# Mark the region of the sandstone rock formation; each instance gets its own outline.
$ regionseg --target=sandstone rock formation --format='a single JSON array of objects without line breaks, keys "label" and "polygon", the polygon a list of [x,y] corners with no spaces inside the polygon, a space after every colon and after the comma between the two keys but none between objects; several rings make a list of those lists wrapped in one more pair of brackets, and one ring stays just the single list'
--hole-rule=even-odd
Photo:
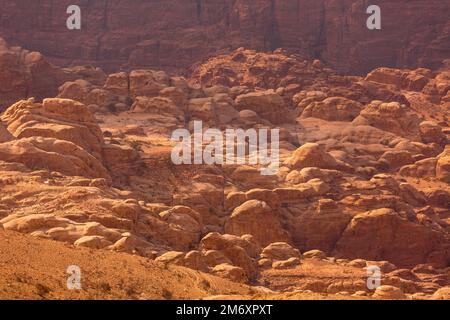
[{"label": "sandstone rock formation", "polygon": [[58,86],[66,79],[65,74],[59,69],[53,66],[38,52],[31,52],[18,47],[12,47],[7,44],[4,39],[0,38],[0,81],[2,84],[0,91],[0,110],[22,98],[32,97],[41,98],[56,96]]},{"label": "sandstone rock formation", "polygon": [[[371,251],[372,256],[364,255],[371,260],[380,260],[381,255],[386,259],[397,265],[415,265],[427,259],[439,246],[439,242],[445,242],[445,239],[439,238],[440,234],[428,229],[425,227],[405,220],[397,213],[391,209],[379,209],[356,216],[347,227],[337,244],[336,250],[343,253],[348,257],[352,256],[345,253],[345,251],[354,253],[353,257],[361,257],[362,255],[357,253],[359,246],[373,246],[378,249]],[[443,260],[443,266],[449,258],[444,251],[439,254]],[[402,246],[400,250],[395,247],[398,245]],[[365,240],[358,237],[367,237]],[[412,244],[409,248],[406,243]],[[361,250],[368,252],[367,248]],[[351,249],[345,249],[348,245]]]},{"label": "sandstone rock formation", "polygon": [[[191,77],[170,76],[164,71],[141,69],[107,75],[98,69],[76,68],[65,70],[72,77],[59,86],[57,97],[29,98],[12,103],[0,116],[0,232],[19,232],[31,237],[64,242],[81,250],[88,248],[93,252],[116,251],[153,260],[167,271],[174,265],[226,278],[232,281],[266,287],[266,294],[274,296],[273,290],[295,296],[296,292],[382,299],[445,298],[450,260],[449,215],[450,201],[448,149],[449,133],[448,70],[402,70],[383,68],[375,70],[366,77],[340,75],[317,61],[306,61],[281,50],[268,53],[239,49],[230,54],[213,58],[195,67]],[[175,165],[172,160],[173,141],[171,135],[175,129],[193,130],[194,122],[202,121],[203,131],[214,129],[222,133],[229,129],[280,129],[279,167],[275,175],[261,175],[261,166],[248,161],[241,163]],[[382,286],[375,291],[367,287],[367,270],[377,266],[383,274]],[[249,141],[240,142],[248,149]]]},{"label": "sandstone rock formation", "polygon": [[7,126],[7,130],[16,138],[1,145],[3,161],[22,163],[32,169],[45,169],[58,171],[65,174],[99,178],[109,178],[107,171],[101,162],[102,158],[102,151],[103,137],[100,129],[93,118],[84,105],[71,100],[47,99],[41,104],[34,103],[33,99],[21,101],[10,107],[1,117]]},{"label": "sandstone rock formation", "polygon": [[[287,232],[283,230],[273,209],[264,202],[256,200],[250,200],[235,209],[229,218],[225,226],[225,230],[227,233],[239,235],[250,234],[254,236],[256,241],[262,246],[278,241],[289,240]],[[265,228],[266,225],[270,225],[270,228]]]},{"label": "sandstone rock formation", "polygon": [[307,0],[258,1],[234,0],[221,2],[170,0],[163,2],[143,2],[130,0],[118,2],[103,0],[92,3],[83,0],[78,3],[82,11],[82,30],[69,31],[65,25],[67,7],[73,3],[67,0],[55,2],[47,0],[31,4],[25,0],[10,2],[3,0],[0,4],[2,8],[0,34],[16,44],[26,45],[51,57],[54,62],[79,65],[95,64],[116,70],[119,65],[136,68],[146,66],[156,68],[179,69],[224,50],[247,46],[257,50],[273,50],[280,47],[286,48],[309,59],[320,58],[341,71],[353,73],[363,73],[380,66],[399,67],[438,67],[442,60],[448,58],[447,40],[449,27],[448,16],[449,4],[443,0],[400,1],[381,3],[382,15],[382,30],[369,30],[366,26],[368,4],[361,0],[347,0],[339,2],[332,0],[311,1]]}]

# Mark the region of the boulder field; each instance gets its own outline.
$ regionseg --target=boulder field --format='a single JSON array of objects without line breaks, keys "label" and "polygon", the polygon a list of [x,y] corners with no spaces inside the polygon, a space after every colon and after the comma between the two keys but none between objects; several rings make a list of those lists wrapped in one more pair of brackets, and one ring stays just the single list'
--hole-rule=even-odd
[{"label": "boulder field", "polygon": [[[281,50],[265,53],[240,48],[229,54],[214,57],[194,67],[189,77],[170,75],[163,71],[144,69],[108,74],[97,68],[80,67],[61,69],[51,65],[43,56],[0,42],[0,75],[2,86],[0,95],[4,110],[0,117],[0,228],[7,232],[19,232],[31,237],[64,242],[73,247],[90,248],[93,255],[111,251],[140,256],[166,266],[177,265],[253,286],[265,287],[265,294],[324,294],[382,299],[426,299],[447,297],[450,283],[450,150],[449,144],[450,70],[377,68],[363,77],[341,75],[318,60],[305,60]],[[194,121],[202,121],[204,128],[233,129],[267,128],[280,130],[280,167],[276,175],[262,176],[257,165],[174,165],[171,160],[173,129],[191,128]],[[382,273],[382,286],[373,291],[366,286],[367,268],[378,265]]]}]

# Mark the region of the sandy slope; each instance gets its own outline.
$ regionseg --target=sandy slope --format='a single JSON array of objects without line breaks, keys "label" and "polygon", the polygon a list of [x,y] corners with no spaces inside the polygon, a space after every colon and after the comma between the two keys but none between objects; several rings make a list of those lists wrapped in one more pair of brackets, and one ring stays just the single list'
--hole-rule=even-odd
[{"label": "sandy slope", "polygon": [[[124,253],[119,253],[103,250],[92,250],[85,248],[77,248],[60,242],[36,238],[28,235],[0,230],[0,295],[0,299],[139,299],[149,300],[170,299],[202,299],[211,300],[259,299],[279,300],[356,299],[356,297],[296,292],[279,294],[260,288],[234,283],[224,279],[181,267],[171,265],[167,266],[144,258]],[[67,289],[66,282],[69,276],[66,272],[68,265],[78,265],[82,271],[82,291],[72,291]],[[365,296],[357,299],[367,299]]]},{"label": "sandy slope", "polygon": [[[0,231],[0,299],[188,299],[200,299],[210,295],[223,294],[250,294],[255,291],[247,286],[233,283],[223,279],[180,267],[172,266],[166,267],[162,264],[136,256],[106,251],[95,251],[83,248],[75,248],[60,242],[38,239],[29,236],[16,233]],[[67,277],[66,270],[69,265],[78,265],[82,271],[82,291],[71,291],[66,288]]]}]

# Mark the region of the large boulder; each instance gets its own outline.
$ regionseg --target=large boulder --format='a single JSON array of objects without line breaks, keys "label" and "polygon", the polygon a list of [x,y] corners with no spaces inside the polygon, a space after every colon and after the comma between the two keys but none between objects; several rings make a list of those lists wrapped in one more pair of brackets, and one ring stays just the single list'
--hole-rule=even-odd
[{"label": "large boulder", "polygon": [[340,97],[331,97],[321,101],[317,102],[313,102],[306,107],[303,111],[301,117],[304,118],[308,118],[312,117],[321,119],[329,121],[351,121],[355,119],[360,113],[364,106],[360,103],[346,98]]},{"label": "large boulder", "polygon": [[92,178],[103,178],[110,179],[108,173],[103,164],[103,150],[104,144],[103,135],[94,117],[84,105],[72,100],[54,98],[56,99],[46,99],[42,103],[35,103],[33,99],[19,101],[6,110],[0,118],[7,125],[7,129],[15,139],[0,145],[0,159],[9,162],[16,162],[24,164],[31,169],[45,169],[59,172],[68,175],[82,176]]},{"label": "large boulder", "polygon": [[184,123],[184,113],[170,98],[157,96],[155,97],[138,96],[131,107],[131,111],[134,118],[137,118],[145,121],[151,123],[151,126],[157,128],[166,132],[170,132]]},{"label": "large boulder", "polygon": [[83,79],[79,79],[74,81],[64,83],[63,85],[59,87],[59,91],[58,98],[69,99],[76,100],[94,109],[94,107],[105,112],[109,112],[115,109],[111,109],[111,106],[114,106],[115,96],[109,91],[92,85],[89,81]]},{"label": "large boulder", "polygon": [[162,212],[156,217],[152,215],[147,215],[140,219],[139,227],[138,231],[148,239],[152,239],[153,242],[170,246],[172,249],[180,251],[187,251],[192,249],[197,245],[200,240],[201,233],[203,228],[203,224],[199,213],[189,207],[183,206],[176,206],[174,207]]},{"label": "large boulder", "polygon": [[21,163],[34,170],[40,170],[44,169],[59,172],[66,175],[73,176],[80,176],[92,178],[103,178],[110,179],[107,171],[100,161],[85,150],[71,142],[52,138],[34,137],[30,137],[11,141],[0,144],[0,160],[10,162]]},{"label": "large boulder", "polygon": [[296,105],[300,112],[302,112],[305,108],[314,103],[323,101],[327,98],[327,94],[321,91],[302,91],[294,95],[292,99],[294,104]]},{"label": "large boulder", "polygon": [[299,258],[302,256],[301,255],[298,249],[293,248],[292,246],[287,243],[283,242],[277,242],[271,244],[264,248],[261,254],[261,258],[276,260],[287,260],[291,258]]},{"label": "large boulder", "polygon": [[414,71],[396,69],[390,68],[382,67],[374,70],[368,74],[365,80],[382,84],[389,86],[396,90],[404,89],[414,91],[421,91],[427,85],[430,80],[431,71],[426,69],[418,69]]},{"label": "large boulder", "polygon": [[379,287],[378,287],[373,295],[373,298],[377,299],[388,300],[400,300],[408,298],[406,296],[401,289],[393,286],[388,285],[384,285]]},{"label": "large boulder", "polygon": [[221,277],[226,278],[234,282],[242,283],[246,283],[248,280],[244,270],[242,268],[231,265],[225,263],[216,266],[213,268],[212,273],[216,275]]},{"label": "large boulder", "polygon": [[230,234],[240,235],[251,234],[260,245],[265,246],[274,242],[290,242],[290,236],[282,227],[277,215],[267,203],[257,200],[250,200],[235,209],[225,225],[225,231]]},{"label": "large boulder", "polygon": [[[400,266],[416,265],[422,263],[427,262],[432,253],[442,249],[443,235],[439,232],[418,223],[409,221],[398,213],[391,209],[383,208],[374,210],[355,216],[342,235],[336,245],[336,252],[349,258],[364,258],[370,260],[386,260]],[[449,257],[443,254],[440,261],[446,264]]]},{"label": "large boulder", "polygon": [[166,222],[171,226],[178,229],[195,234],[198,236],[202,230],[203,225],[201,217],[199,213],[192,209],[188,207],[182,206],[176,206],[172,208],[159,214],[162,220]]},{"label": "large boulder", "polygon": [[18,139],[38,136],[46,138],[52,138],[71,142],[101,160],[102,146],[104,144],[103,135],[96,121],[85,105],[73,100],[53,98],[51,99],[45,99],[42,104],[34,102],[34,99],[24,100],[17,102],[5,111],[1,118],[7,125],[7,129]]},{"label": "large boulder", "polygon": [[235,101],[237,111],[250,110],[255,112],[262,118],[269,121],[273,124],[277,124],[290,123],[294,121],[294,117],[291,110],[287,106],[282,97],[272,90],[265,91],[259,91],[241,95],[238,96]]},{"label": "large boulder", "polygon": [[319,249],[327,253],[331,252],[352,218],[351,214],[345,211],[333,199],[320,199],[316,204],[310,207],[306,207],[302,206],[292,210],[292,214],[286,227],[291,235],[296,246],[303,252],[315,249]]},{"label": "large boulder", "polygon": [[18,47],[9,47],[4,40],[0,37],[0,81],[1,85],[0,92],[0,110],[17,101],[17,100],[27,98],[33,96],[40,99],[57,95],[59,85],[63,83],[65,78],[68,77],[63,71],[53,66],[38,52],[31,52]]},{"label": "large boulder", "polygon": [[429,121],[425,121],[421,123],[420,124],[420,132],[422,140],[425,143],[436,143],[440,144],[445,142],[446,140],[445,134],[443,133],[442,128],[442,127],[433,122]]},{"label": "large boulder", "polygon": [[399,136],[407,138],[414,141],[421,141],[420,128],[419,126],[421,122],[420,118],[410,108],[403,104],[396,102],[385,103],[381,101],[372,101],[360,114],[353,122],[356,125],[369,125],[385,131],[393,133]]},{"label": "large boulder", "polygon": [[420,160],[414,163],[415,164],[408,165],[401,167],[399,171],[400,175],[418,178],[435,177],[436,175],[437,158],[425,158],[427,159]]},{"label": "large boulder", "polygon": [[161,71],[145,70],[133,70],[129,75],[129,82],[130,94],[133,99],[139,96],[144,96],[153,97],[158,95],[160,90],[161,90],[169,85],[169,81],[170,79],[167,74]]},{"label": "large boulder", "polygon": [[389,150],[384,153],[380,158],[380,160],[386,161],[388,164],[390,168],[395,169],[411,164],[415,162],[413,157],[411,153],[405,150]]},{"label": "large boulder", "polygon": [[218,265],[225,263],[241,268],[248,279],[254,279],[257,271],[255,259],[258,255],[260,251],[260,247],[255,242],[252,236],[248,235],[244,235],[240,237],[228,234],[222,235],[218,233],[210,233],[201,240],[201,244],[200,246],[203,251],[204,258],[209,266],[213,268]]},{"label": "large boulder", "polygon": [[301,169],[309,167],[315,167],[325,169],[336,169],[338,166],[336,159],[330,154],[324,150],[325,149],[318,144],[314,143],[306,143],[295,151],[292,155],[286,162],[289,167],[293,169]]},{"label": "large boulder", "polygon": [[236,246],[243,248],[250,257],[255,258],[259,253],[261,249],[254,241],[253,237],[249,235],[238,236],[229,234],[220,234],[216,232],[213,232],[206,235],[201,241],[201,248],[206,251],[211,250],[222,251],[229,247]]},{"label": "large boulder", "polygon": [[112,93],[113,94],[120,96],[128,96],[130,92],[129,91],[129,77],[127,73],[125,72],[120,72],[118,73],[110,74],[107,78],[104,85],[104,89]]},{"label": "large boulder", "polygon": [[436,177],[440,180],[442,181],[450,184],[450,148],[447,148],[438,158],[436,166]]}]

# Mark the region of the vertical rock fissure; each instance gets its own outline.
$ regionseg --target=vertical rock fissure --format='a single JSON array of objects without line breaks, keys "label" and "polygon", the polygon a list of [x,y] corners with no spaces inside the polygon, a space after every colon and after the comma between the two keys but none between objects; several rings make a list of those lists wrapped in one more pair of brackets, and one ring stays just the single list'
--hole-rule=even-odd
[{"label": "vertical rock fissure", "polygon": [[276,0],[271,0],[270,13],[270,21],[269,38],[270,50],[274,50],[280,47],[281,43],[281,42],[278,25],[276,9]]},{"label": "vertical rock fissure", "polygon": [[196,0],[196,7],[197,19],[199,24],[202,25],[202,0]]},{"label": "vertical rock fissure", "polygon": [[322,54],[324,49],[325,49],[327,41],[326,36],[325,22],[326,20],[326,5],[324,0],[322,0],[321,4],[320,15],[320,25],[318,34],[316,39],[316,43],[314,45],[314,58],[317,59],[322,59]]},{"label": "vertical rock fissure", "polygon": [[105,0],[103,14],[103,30],[105,30],[106,31],[108,27],[108,12],[109,4],[109,0]]}]

